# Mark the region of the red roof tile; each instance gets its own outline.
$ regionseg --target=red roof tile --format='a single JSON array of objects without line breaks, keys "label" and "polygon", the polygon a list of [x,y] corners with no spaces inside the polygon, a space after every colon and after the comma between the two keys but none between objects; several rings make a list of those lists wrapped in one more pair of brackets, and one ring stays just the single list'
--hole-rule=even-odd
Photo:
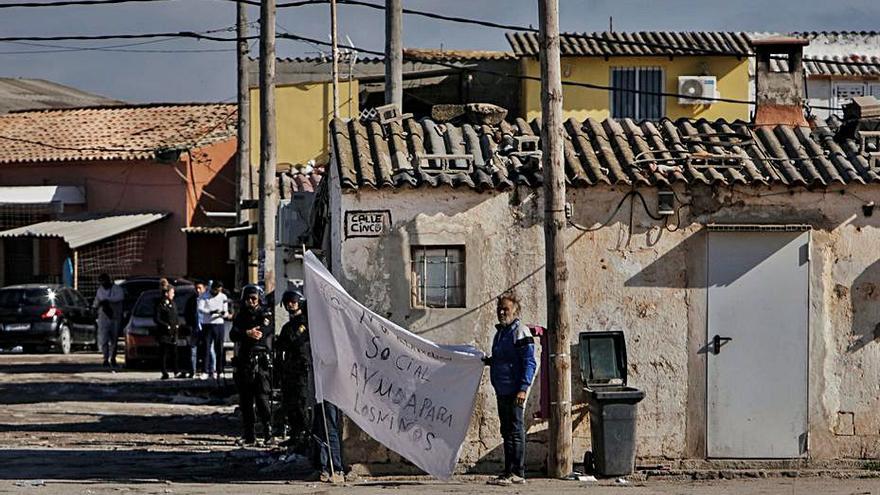
[{"label": "red roof tile", "polygon": [[189,149],[236,137],[236,104],[153,104],[118,107],[65,109],[19,112],[0,115],[0,163],[22,163],[111,160],[147,160],[155,158],[157,149]]}]

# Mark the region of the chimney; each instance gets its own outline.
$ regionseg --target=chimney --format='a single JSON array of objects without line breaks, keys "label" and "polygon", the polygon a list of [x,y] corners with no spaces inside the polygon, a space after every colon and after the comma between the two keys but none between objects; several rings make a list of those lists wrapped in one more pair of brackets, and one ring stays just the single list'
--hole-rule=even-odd
[{"label": "chimney", "polygon": [[807,126],[803,108],[806,83],[802,66],[803,47],[809,44],[809,40],[793,37],[776,37],[751,41],[756,55],[755,89],[756,101],[755,125],[762,126],[788,125],[793,126]]}]

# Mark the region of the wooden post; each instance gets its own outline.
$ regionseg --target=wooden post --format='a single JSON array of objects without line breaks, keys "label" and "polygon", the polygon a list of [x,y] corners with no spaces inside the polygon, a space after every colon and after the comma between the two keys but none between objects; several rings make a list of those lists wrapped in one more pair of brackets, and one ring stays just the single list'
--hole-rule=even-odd
[{"label": "wooden post", "polygon": [[[236,200],[236,220],[239,225],[248,219],[247,211],[242,209],[241,205],[242,201],[253,197],[250,156],[250,109],[248,59],[248,43],[246,39],[248,33],[247,20],[247,4],[240,2],[237,6],[237,77],[237,103],[238,107],[237,136]],[[239,236],[235,242],[236,259],[235,274],[235,288],[241,288],[249,282],[248,236]]]},{"label": "wooden post", "polygon": [[339,81],[338,62],[339,56],[337,38],[337,11],[336,0],[330,0],[331,34],[332,56],[332,79],[333,101],[333,119],[339,118]]},{"label": "wooden post", "polygon": [[385,104],[394,103],[402,113],[402,38],[402,5],[401,0],[386,0],[385,19],[386,42],[385,47]]},{"label": "wooden post", "polygon": [[563,158],[562,123],[562,94],[558,10],[558,0],[539,0],[539,15],[541,50],[540,58],[542,89],[542,130],[543,152],[542,157],[545,211],[544,227],[545,241],[545,272],[548,339],[550,350],[550,403],[548,476],[560,478],[572,472],[571,387],[569,343],[570,325],[567,296],[568,276],[565,247],[564,231],[566,226],[565,210],[565,176]]},{"label": "wooden post", "polygon": [[260,41],[260,165],[258,234],[259,258],[259,281],[267,293],[274,291],[275,251],[275,220],[277,213],[278,196],[276,182],[276,128],[275,105],[275,22],[276,4],[275,0],[263,0],[261,4]]}]

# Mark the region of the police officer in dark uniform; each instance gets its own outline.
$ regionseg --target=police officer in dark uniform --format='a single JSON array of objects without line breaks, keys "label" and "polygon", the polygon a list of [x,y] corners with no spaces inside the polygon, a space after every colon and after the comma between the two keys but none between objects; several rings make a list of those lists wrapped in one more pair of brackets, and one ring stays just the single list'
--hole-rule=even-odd
[{"label": "police officer in dark uniform", "polygon": [[270,308],[265,307],[262,303],[259,289],[253,286],[246,286],[242,293],[242,304],[233,321],[233,327],[230,333],[230,339],[237,344],[237,352],[235,358],[235,380],[239,394],[243,428],[243,444],[250,445],[255,444],[255,407],[260,420],[264,425],[264,440],[268,443],[272,442],[273,436],[269,404],[271,355],[273,332],[273,317]]},{"label": "police officer in dark uniform", "polygon": [[306,302],[301,292],[288,289],[282,296],[282,305],[288,312],[290,319],[283,327],[276,343],[276,350],[279,354],[279,359],[281,370],[282,406],[287,422],[290,438],[281,445],[292,447],[294,451],[305,454],[308,450],[312,421],[312,410],[314,403],[314,392],[307,313],[305,306]]}]

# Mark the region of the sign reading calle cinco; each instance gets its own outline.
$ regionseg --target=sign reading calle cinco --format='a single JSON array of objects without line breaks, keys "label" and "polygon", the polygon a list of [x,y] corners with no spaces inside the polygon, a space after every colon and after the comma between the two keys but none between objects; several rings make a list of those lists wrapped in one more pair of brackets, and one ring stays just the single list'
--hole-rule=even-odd
[{"label": "sign reading calle cinco", "polygon": [[390,210],[356,210],[356,211],[345,211],[345,238],[364,237],[379,237],[388,234],[391,224],[391,214]]}]

